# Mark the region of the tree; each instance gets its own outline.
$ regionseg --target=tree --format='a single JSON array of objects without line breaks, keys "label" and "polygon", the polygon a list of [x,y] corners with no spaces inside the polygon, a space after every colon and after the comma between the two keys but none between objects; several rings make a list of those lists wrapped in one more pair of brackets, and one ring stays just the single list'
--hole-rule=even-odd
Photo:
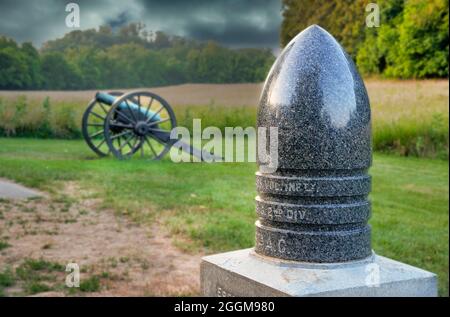
[{"label": "tree", "polygon": [[205,43],[195,41],[177,36],[170,36],[162,32],[156,32],[154,36],[147,32],[143,23],[133,23],[115,31],[106,25],[97,29],[79,30],[67,33],[62,38],[46,42],[39,53],[30,43],[23,43],[20,47],[14,40],[0,36],[0,88],[9,89],[106,89],[131,88],[177,84],[188,82],[211,82],[218,83],[263,81],[274,59],[273,55],[269,50],[259,49],[243,49],[237,50],[229,49],[213,42]]},{"label": "tree", "polygon": [[27,67],[24,60],[18,52],[12,47],[8,47],[6,48],[0,49],[0,88],[5,89],[23,89],[29,86],[31,81],[30,77],[27,73]]},{"label": "tree", "polygon": [[402,23],[399,28],[398,44],[397,44],[392,64],[386,69],[386,75],[393,77],[410,78],[448,77],[449,39],[449,31],[448,27],[449,17],[449,13],[448,0],[408,0],[405,5]]},{"label": "tree", "polygon": [[232,60],[230,51],[224,48],[219,47],[215,42],[209,41],[200,51],[198,55],[198,61],[196,62],[197,66],[196,70],[199,82],[210,82],[214,83],[229,82],[231,81]]},{"label": "tree", "polygon": [[379,28],[366,28],[365,33],[365,39],[360,48],[357,54],[357,64],[361,72],[365,74],[383,74],[388,66],[395,62],[395,55],[398,48],[396,46],[399,38],[398,27],[403,21],[403,16],[404,0],[379,0],[378,4],[380,9],[381,25]]},{"label": "tree", "polygon": [[168,36],[163,32],[161,31],[157,31],[155,34],[155,38],[153,42],[153,47],[155,47],[157,49],[166,48],[171,46],[170,40]]},{"label": "tree", "polygon": [[64,57],[68,64],[72,65],[71,69],[77,73],[81,80],[82,86],[77,88],[87,88],[85,89],[101,86],[102,82],[102,75],[101,77],[102,70],[100,69],[97,56],[100,51],[95,48],[87,46],[83,46],[76,49],[69,49],[65,51]]},{"label": "tree", "polygon": [[25,43],[21,48],[14,40],[6,37],[0,36],[0,88],[9,89],[26,89],[32,87],[36,83],[33,81],[38,80],[36,72],[39,72],[39,57],[36,50],[29,43]]},{"label": "tree", "polygon": [[380,28],[369,28],[365,26],[365,6],[370,2],[367,0],[283,0],[283,21],[281,31],[281,39],[282,45],[286,45],[296,34],[311,24],[319,24],[333,34],[351,56],[355,59],[360,70],[365,74],[378,74],[389,77],[412,78],[448,77],[449,38],[448,25],[448,0],[380,0],[376,2],[380,9],[381,23]]},{"label": "tree", "polygon": [[61,53],[54,52],[43,55],[42,60],[42,72],[44,77],[45,83],[44,87],[47,89],[75,89],[80,88],[81,80],[80,75],[76,73],[75,69],[70,65],[66,61]]},{"label": "tree", "polygon": [[304,29],[313,24],[317,24],[324,28],[336,37],[336,38],[344,47],[349,54],[355,57],[359,46],[364,38],[365,16],[365,6],[367,1],[361,0],[283,0],[283,21],[281,27],[281,45],[284,46],[294,37]]},{"label": "tree", "polygon": [[21,50],[24,56],[25,62],[27,66],[27,71],[30,77],[30,84],[25,88],[38,89],[43,85],[43,78],[41,68],[41,62],[40,57],[38,52],[30,42],[26,42],[21,45]]}]

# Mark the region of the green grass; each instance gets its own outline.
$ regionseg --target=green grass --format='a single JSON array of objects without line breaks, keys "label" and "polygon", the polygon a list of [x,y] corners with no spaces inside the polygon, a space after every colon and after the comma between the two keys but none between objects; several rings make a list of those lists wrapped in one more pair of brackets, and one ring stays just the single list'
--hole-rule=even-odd
[{"label": "green grass", "polygon": [[79,288],[67,288],[64,284],[65,272],[65,268],[61,263],[47,261],[43,259],[26,258],[15,270],[15,271],[8,267],[0,271],[0,297],[6,295],[5,289],[13,286],[19,286],[20,292],[15,291],[14,295],[31,295],[51,291],[66,291],[70,296],[81,292],[95,292],[99,291],[101,287],[100,278],[95,275],[82,280]]},{"label": "green grass", "polygon": [[24,295],[30,295],[53,290],[57,288],[61,288],[61,281],[58,280],[58,276],[63,274],[65,267],[59,263],[51,262],[41,259],[26,259],[15,269],[15,282],[20,282]]},{"label": "green grass", "polygon": [[[0,176],[12,179],[24,184],[46,190],[54,191],[65,181],[76,181],[83,187],[95,191],[97,196],[104,199],[104,207],[113,208],[119,215],[124,214],[139,222],[150,223],[156,218],[161,219],[172,232],[178,246],[191,250],[202,248],[208,253],[248,247],[254,245],[254,222],[256,217],[254,209],[255,183],[254,173],[256,169],[255,163],[222,163],[212,164],[190,163],[173,163],[167,159],[160,162],[148,162],[139,160],[119,161],[111,158],[97,159],[82,141],[19,139],[0,139]],[[373,177],[373,190],[371,196],[373,204],[373,215],[370,222],[373,227],[373,248],[379,254],[438,273],[440,295],[448,296],[448,199],[448,161],[412,158],[376,154],[370,172]]]},{"label": "green grass", "polygon": [[373,147],[375,151],[390,153],[394,153],[403,156],[409,156],[448,159],[449,151],[449,137],[448,114],[438,113],[425,116],[420,120],[403,118],[392,122],[384,121],[375,121],[373,127]]},{"label": "green grass", "polygon": [[79,290],[82,292],[96,292],[100,290],[100,281],[99,277],[95,276],[94,276],[82,281],[80,284]]},{"label": "green grass", "polygon": [[0,240],[0,251],[9,247],[10,247],[10,244],[9,244],[5,241]]},{"label": "green grass", "polygon": [[8,287],[13,286],[15,283],[15,278],[13,272],[10,268],[6,268],[1,272],[0,273],[0,297],[4,296],[4,289]]}]

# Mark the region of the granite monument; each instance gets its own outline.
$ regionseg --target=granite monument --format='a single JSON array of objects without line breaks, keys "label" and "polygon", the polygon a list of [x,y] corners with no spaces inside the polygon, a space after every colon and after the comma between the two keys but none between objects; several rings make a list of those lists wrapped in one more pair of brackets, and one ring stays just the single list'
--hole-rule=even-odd
[{"label": "granite monument", "polygon": [[352,60],[336,40],[327,31],[314,24],[298,34],[285,48],[275,62],[265,82],[258,111],[258,127],[278,127],[278,158],[276,171],[269,173],[261,168],[256,174],[256,211],[257,215],[255,248],[236,251],[205,257],[201,265],[201,282],[203,294],[207,296],[436,296],[436,275],[420,269],[376,255],[371,248],[371,229],[368,221],[371,215],[371,207],[368,197],[371,187],[371,179],[368,173],[372,160],[370,103],[364,84]]}]

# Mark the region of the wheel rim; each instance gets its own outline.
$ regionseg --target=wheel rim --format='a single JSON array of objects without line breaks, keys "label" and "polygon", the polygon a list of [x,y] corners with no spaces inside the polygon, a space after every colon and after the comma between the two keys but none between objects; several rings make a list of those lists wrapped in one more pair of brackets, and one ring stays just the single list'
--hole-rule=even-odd
[{"label": "wheel rim", "polygon": [[[104,125],[107,115],[109,111],[110,105],[103,103],[99,101],[95,98],[90,101],[86,110],[83,115],[82,122],[82,134],[85,140],[88,145],[97,155],[102,156],[106,156],[111,152],[106,142],[104,131]],[[114,96],[120,96],[124,94],[122,92],[113,91],[107,93]]]},{"label": "wheel rim", "polygon": [[159,160],[167,153],[175,140],[170,140],[170,132],[176,125],[175,115],[171,107],[164,99],[157,95],[146,91],[138,91],[123,95],[117,99],[111,107],[105,121],[104,131],[106,142],[110,150],[117,158],[124,159],[130,158],[134,156],[144,159],[155,160]]}]

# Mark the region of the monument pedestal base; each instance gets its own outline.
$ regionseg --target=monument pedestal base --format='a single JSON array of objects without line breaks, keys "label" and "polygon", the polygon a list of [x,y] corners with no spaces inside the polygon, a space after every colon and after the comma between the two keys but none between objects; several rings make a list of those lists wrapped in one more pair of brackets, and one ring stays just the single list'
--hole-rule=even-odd
[{"label": "monument pedestal base", "polygon": [[437,282],[436,275],[418,268],[376,255],[361,261],[343,263],[327,264],[303,263],[279,260],[258,255],[251,248],[203,257],[201,265],[201,288],[203,296],[357,296],[437,296]]}]

